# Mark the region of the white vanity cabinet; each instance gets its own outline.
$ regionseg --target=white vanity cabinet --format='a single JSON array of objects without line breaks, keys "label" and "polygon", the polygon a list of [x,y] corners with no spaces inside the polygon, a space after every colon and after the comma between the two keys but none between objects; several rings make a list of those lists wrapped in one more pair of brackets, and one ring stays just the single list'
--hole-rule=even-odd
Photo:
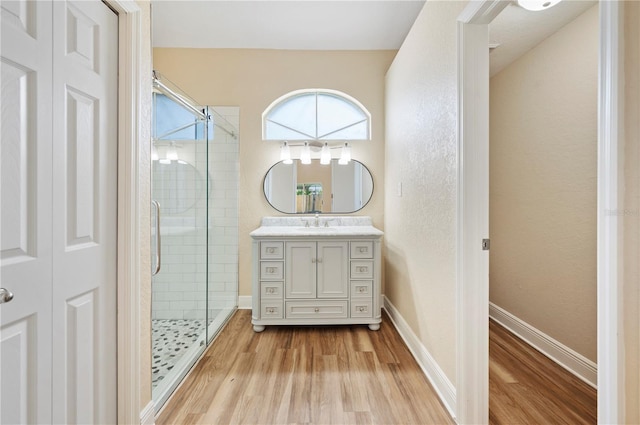
[{"label": "white vanity cabinet", "polygon": [[367,324],[373,330],[379,329],[381,318],[380,295],[380,247],[382,232],[372,226],[358,226],[310,227],[276,226],[266,229],[264,225],[250,234],[253,238],[253,305],[252,322],[256,332],[263,331],[266,325]]},{"label": "white vanity cabinet", "polygon": [[287,299],[348,298],[349,292],[348,280],[349,270],[349,241],[306,241],[285,241],[285,295]]}]

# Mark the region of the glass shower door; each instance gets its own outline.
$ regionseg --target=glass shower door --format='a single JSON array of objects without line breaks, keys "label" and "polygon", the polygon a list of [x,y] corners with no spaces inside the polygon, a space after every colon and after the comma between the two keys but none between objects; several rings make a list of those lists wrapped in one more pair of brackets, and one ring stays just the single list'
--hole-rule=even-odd
[{"label": "glass shower door", "polygon": [[153,398],[157,407],[162,405],[205,349],[207,338],[207,241],[208,219],[207,209],[208,197],[208,158],[207,115],[190,106],[195,104],[164,80],[156,82],[153,101],[154,112],[152,157],[152,218],[153,222],[152,243],[155,248],[153,263],[152,292],[152,376]]},{"label": "glass shower door", "polygon": [[208,107],[208,113],[210,118],[208,167],[210,171],[208,212],[209,218],[208,245],[208,288],[207,292],[208,312],[208,341],[214,338],[238,305],[238,214],[239,146],[238,140],[239,107]]}]

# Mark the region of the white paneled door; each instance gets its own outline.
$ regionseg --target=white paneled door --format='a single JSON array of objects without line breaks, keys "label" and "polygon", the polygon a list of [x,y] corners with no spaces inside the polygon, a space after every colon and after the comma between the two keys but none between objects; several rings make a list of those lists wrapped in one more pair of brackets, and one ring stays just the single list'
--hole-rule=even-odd
[{"label": "white paneled door", "polygon": [[7,291],[0,307],[0,424],[47,423],[116,423],[116,267],[117,63],[118,29],[117,16],[100,1],[2,1],[1,71],[2,75],[0,170],[1,223],[0,286]]}]

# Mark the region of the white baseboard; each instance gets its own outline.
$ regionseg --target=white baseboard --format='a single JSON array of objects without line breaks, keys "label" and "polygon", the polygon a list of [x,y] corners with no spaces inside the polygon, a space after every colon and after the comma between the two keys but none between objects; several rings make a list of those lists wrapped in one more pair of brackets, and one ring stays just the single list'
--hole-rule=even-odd
[{"label": "white baseboard", "polygon": [[493,303],[490,303],[489,310],[490,317],[497,322],[565,369],[594,388],[597,388],[597,364],[588,359],[527,323]]},{"label": "white baseboard", "polygon": [[250,296],[239,296],[238,299],[238,309],[252,309],[252,296],[248,295]]},{"label": "white baseboard", "polygon": [[451,416],[455,419],[456,405],[456,391],[454,386],[422,343],[392,303],[384,296],[384,307],[388,314],[393,324],[416,360],[418,364],[436,391]]},{"label": "white baseboard", "polygon": [[143,425],[154,425],[155,423],[155,406],[152,400],[145,407],[140,414],[140,424]]}]

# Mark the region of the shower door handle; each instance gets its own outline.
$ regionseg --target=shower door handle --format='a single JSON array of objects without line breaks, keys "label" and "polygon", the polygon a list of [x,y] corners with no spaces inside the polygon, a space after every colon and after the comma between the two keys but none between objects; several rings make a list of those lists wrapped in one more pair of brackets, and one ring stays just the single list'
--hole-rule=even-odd
[{"label": "shower door handle", "polygon": [[154,206],[156,217],[156,250],[155,254],[156,264],[153,272],[152,273],[152,277],[158,274],[161,268],[161,250],[160,217],[160,205],[156,200],[152,200],[152,205]]}]

